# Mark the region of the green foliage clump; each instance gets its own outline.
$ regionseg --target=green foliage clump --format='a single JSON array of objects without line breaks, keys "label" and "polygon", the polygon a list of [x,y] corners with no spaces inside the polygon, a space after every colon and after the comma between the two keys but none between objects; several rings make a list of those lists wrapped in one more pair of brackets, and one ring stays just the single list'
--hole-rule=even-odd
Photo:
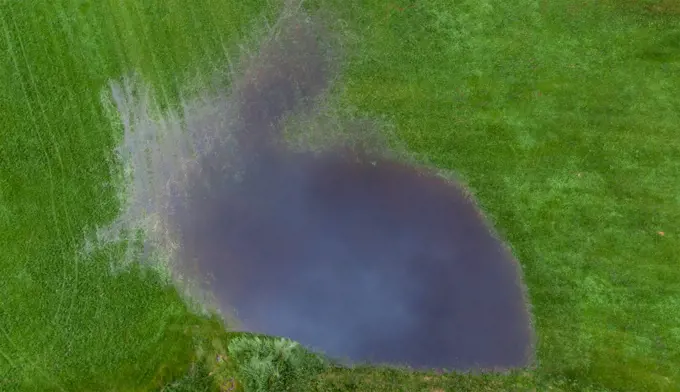
[{"label": "green foliage clump", "polygon": [[329,362],[321,356],[307,350],[298,343],[284,338],[267,338],[255,336],[242,336],[232,339],[228,347],[229,357],[237,366],[237,379],[246,392],[282,392],[295,390],[306,381],[311,379],[328,368]]}]

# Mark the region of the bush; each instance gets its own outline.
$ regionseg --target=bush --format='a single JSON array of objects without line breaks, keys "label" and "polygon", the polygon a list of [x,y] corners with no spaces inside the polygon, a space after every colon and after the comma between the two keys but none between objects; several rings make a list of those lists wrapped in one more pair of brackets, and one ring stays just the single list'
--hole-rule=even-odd
[{"label": "bush", "polygon": [[309,351],[296,342],[283,338],[266,338],[254,336],[241,336],[232,339],[228,347],[229,357],[237,366],[237,377],[239,384],[243,386],[245,392],[275,392],[298,391],[303,382],[308,381],[326,369],[329,365],[328,361],[319,355]]}]

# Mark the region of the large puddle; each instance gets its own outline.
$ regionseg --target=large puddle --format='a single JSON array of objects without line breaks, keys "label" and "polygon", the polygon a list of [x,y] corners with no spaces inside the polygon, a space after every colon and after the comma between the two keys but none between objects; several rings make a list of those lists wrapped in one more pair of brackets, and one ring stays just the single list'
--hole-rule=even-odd
[{"label": "large puddle", "polygon": [[228,95],[216,105],[210,115],[188,114],[184,126],[193,137],[210,128],[215,141],[205,144],[193,166],[183,172],[181,191],[170,195],[167,208],[159,209],[176,242],[179,258],[206,279],[224,315],[234,316],[245,330],[287,337],[338,358],[356,362],[403,364],[418,368],[476,369],[526,366],[532,357],[532,333],[516,261],[496,237],[461,188],[427,170],[394,161],[381,154],[332,148],[320,153],[292,151],[281,138],[281,116],[311,109],[309,98],[317,97],[327,89],[335,70],[320,43],[320,30],[311,20],[297,16],[283,22],[278,38],[263,45],[260,53],[250,61]]}]

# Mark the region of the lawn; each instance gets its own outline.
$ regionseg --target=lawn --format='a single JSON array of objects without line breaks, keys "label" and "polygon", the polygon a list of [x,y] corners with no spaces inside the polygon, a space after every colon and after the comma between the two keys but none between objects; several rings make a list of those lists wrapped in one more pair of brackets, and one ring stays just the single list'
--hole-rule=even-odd
[{"label": "lawn", "polygon": [[[364,368],[328,371],[305,384],[309,391],[474,391],[483,390],[680,391],[680,269],[672,251],[680,246],[680,77],[680,5],[672,0],[543,1],[361,0],[309,0],[306,8],[330,10],[335,17],[330,27],[342,33],[348,63],[343,83],[332,92],[344,105],[368,116],[388,118],[395,126],[398,138],[418,160],[457,173],[467,184],[523,266],[539,340],[537,368],[506,375],[415,374],[404,370]],[[121,208],[115,181],[121,168],[113,152],[122,130],[108,116],[100,96],[110,82],[134,70],[150,81],[165,107],[176,104],[180,95],[207,85],[255,28],[273,20],[279,11],[278,1],[195,0],[190,2],[145,0],[20,2],[0,1],[0,370],[0,391],[84,391],[219,390],[216,384],[236,373],[235,365],[215,360],[233,338],[217,319],[194,311],[163,275],[144,267],[111,268],[123,259],[136,258],[137,239],[131,235],[91,251],[84,251],[95,229],[115,219]]]}]

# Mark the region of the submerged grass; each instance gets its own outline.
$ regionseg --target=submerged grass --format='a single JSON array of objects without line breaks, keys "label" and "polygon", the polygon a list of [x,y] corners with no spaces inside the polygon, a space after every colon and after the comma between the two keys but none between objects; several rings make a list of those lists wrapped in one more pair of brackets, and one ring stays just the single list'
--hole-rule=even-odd
[{"label": "submerged grass", "polygon": [[[324,391],[471,391],[488,390],[673,391],[680,388],[680,272],[673,251],[680,243],[676,221],[680,221],[680,77],[680,15],[673,1],[444,1],[312,0],[306,7],[332,10],[336,17],[332,27],[343,33],[349,64],[342,84],[334,91],[339,100],[369,116],[390,118],[400,138],[420,160],[460,174],[523,265],[539,339],[537,369],[494,375],[427,374],[385,368],[332,369],[320,376],[302,381],[297,390]],[[116,190],[117,162],[112,152],[120,132],[108,118],[98,96],[110,80],[135,70],[153,85],[163,106],[173,106],[181,94],[206,85],[227,62],[228,53],[254,26],[274,17],[279,9],[276,1],[241,2],[228,0],[99,2],[65,0],[48,2],[0,2],[0,272],[0,390],[146,390],[187,391],[217,390],[239,372],[225,355],[232,337],[215,318],[195,314],[165,278],[138,265],[112,272],[111,263],[137,255],[125,250],[136,245],[133,234],[90,252],[83,252],[89,233],[116,218],[121,206]]]}]

